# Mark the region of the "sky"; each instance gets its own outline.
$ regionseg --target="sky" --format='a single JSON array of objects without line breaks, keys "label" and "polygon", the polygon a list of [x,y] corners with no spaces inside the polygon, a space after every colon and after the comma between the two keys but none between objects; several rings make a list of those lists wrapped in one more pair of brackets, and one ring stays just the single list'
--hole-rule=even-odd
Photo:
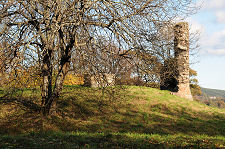
[{"label": "sky", "polygon": [[187,19],[190,25],[191,31],[195,31],[196,30],[200,31],[200,37],[199,44],[200,46],[198,54],[191,58],[191,63],[194,62],[190,67],[196,70],[198,74],[197,78],[201,87],[216,89],[220,89],[225,90],[225,0],[198,0],[198,4],[200,4],[201,8],[198,12]]}]

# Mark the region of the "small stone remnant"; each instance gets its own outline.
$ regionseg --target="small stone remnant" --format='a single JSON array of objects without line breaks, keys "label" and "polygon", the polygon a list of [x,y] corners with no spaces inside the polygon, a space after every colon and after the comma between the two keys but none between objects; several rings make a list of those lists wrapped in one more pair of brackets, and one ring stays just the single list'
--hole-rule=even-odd
[{"label": "small stone remnant", "polygon": [[112,74],[102,73],[104,74],[93,75],[85,74],[84,77],[84,86],[91,87],[101,87],[114,86],[115,84],[115,76],[116,75]]},{"label": "small stone remnant", "polygon": [[174,36],[175,34],[174,42],[174,46],[176,63],[177,71],[176,76],[178,84],[178,90],[176,93],[178,96],[192,100],[193,100],[192,95],[190,90],[189,77],[189,26],[187,22],[181,22],[177,24],[176,24],[174,28]]}]

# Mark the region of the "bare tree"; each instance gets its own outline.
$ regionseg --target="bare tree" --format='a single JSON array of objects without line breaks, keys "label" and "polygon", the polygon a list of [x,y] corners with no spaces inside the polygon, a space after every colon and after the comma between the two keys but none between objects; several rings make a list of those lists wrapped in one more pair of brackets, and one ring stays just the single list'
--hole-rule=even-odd
[{"label": "bare tree", "polygon": [[[42,90],[42,99],[43,113],[48,114],[54,100],[59,97],[63,86],[63,81],[66,75],[71,68],[71,62],[76,63],[76,59],[72,60],[72,54],[82,54],[82,49],[86,49],[86,57],[98,55],[98,52],[90,49],[99,44],[95,42],[102,36],[111,42],[119,48],[119,53],[123,53],[123,51],[137,51],[143,49],[142,42],[138,42],[144,37],[150,37],[148,41],[143,41],[149,45],[153,45],[160,27],[178,16],[183,16],[191,13],[196,9],[191,9],[192,0],[115,0],[29,0],[0,0],[0,37],[1,41],[6,41],[7,43],[2,50],[8,49],[9,53],[8,57],[11,59],[7,64],[12,66],[7,68],[17,67],[17,64],[29,66],[37,66],[43,81],[41,86]],[[52,85],[53,73],[56,73],[56,80],[54,86]],[[90,58],[89,64],[92,62]],[[98,67],[102,67],[99,63]],[[154,51],[153,47],[151,50]]]}]

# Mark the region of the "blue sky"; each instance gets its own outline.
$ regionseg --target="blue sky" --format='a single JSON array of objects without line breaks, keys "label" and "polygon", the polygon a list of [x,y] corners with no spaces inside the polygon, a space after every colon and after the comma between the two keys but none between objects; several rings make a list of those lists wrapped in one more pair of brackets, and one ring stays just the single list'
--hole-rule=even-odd
[{"label": "blue sky", "polygon": [[197,79],[199,80],[199,85],[203,87],[217,89],[221,89],[225,90],[225,0],[200,0],[197,2],[202,3],[202,8],[194,15],[187,19],[190,25],[192,31],[196,30],[200,30],[201,33],[199,42],[200,46],[198,57],[195,57],[194,62],[198,62],[190,66],[197,71],[198,75]]}]

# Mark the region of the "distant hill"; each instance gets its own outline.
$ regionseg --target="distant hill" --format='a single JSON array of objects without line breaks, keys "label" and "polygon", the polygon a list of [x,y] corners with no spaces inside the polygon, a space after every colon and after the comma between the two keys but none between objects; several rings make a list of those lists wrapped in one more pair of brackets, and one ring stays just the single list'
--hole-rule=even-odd
[{"label": "distant hill", "polygon": [[206,88],[201,88],[202,92],[208,96],[213,97],[213,96],[218,97],[225,97],[225,90],[212,89]]}]

